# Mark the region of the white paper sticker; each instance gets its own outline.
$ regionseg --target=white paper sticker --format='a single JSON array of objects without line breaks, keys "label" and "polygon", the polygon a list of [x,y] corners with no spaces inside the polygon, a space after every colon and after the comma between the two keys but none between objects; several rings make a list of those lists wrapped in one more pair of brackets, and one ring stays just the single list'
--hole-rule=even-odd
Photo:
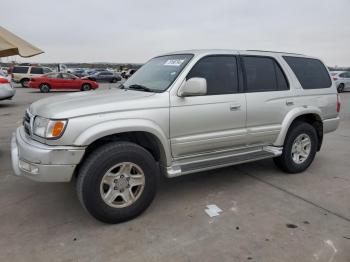
[{"label": "white paper sticker", "polygon": [[184,59],[171,59],[173,60],[168,60],[163,64],[166,66],[180,66],[184,61]]}]

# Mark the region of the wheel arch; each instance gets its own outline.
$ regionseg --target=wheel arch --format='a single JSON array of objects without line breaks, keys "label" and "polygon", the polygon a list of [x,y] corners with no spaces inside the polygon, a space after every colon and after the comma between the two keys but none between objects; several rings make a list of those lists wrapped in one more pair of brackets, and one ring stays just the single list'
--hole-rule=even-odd
[{"label": "wheel arch", "polygon": [[304,108],[296,108],[292,110],[287,114],[282,123],[282,127],[280,132],[277,138],[274,143],[275,146],[283,146],[286,137],[290,129],[295,123],[300,122],[305,122],[311,124],[315,129],[317,133],[318,139],[317,151],[319,151],[322,145],[323,137],[323,124],[321,115],[322,115],[321,111],[315,107],[310,107]]},{"label": "wheel arch", "polygon": [[161,128],[152,122],[145,120],[140,120],[133,119],[129,120],[125,120],[110,122],[112,121],[105,122],[94,126],[86,130],[75,139],[74,145],[83,145],[87,146],[87,150],[85,154],[89,154],[95,148],[109,142],[116,141],[126,141],[133,142],[146,148],[160,164],[162,166],[167,166],[171,164],[171,158],[170,145],[166,135],[164,133]]}]

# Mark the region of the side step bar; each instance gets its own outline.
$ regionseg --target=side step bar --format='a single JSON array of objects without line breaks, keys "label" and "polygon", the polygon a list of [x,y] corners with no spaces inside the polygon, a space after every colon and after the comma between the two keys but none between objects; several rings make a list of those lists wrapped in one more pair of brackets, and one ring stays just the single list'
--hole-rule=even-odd
[{"label": "side step bar", "polygon": [[176,159],[174,161],[172,166],[166,168],[166,175],[170,178],[183,175],[219,168],[263,159],[276,157],[282,154],[282,147],[265,146],[251,148],[226,151],[220,151],[208,154],[202,155],[198,155]]}]

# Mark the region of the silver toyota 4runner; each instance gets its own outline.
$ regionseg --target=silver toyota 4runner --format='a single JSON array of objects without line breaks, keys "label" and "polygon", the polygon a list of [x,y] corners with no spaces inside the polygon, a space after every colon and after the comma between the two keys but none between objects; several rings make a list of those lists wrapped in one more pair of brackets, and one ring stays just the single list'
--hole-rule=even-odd
[{"label": "silver toyota 4runner", "polygon": [[156,57],[150,60],[118,89],[50,97],[33,103],[25,113],[23,124],[13,136],[11,145],[13,168],[16,174],[38,181],[51,182],[66,182],[77,176],[77,193],[82,204],[89,213],[103,222],[116,223],[134,218],[148,207],[155,195],[159,176],[173,177],[261,159],[273,158],[275,164],[284,171],[290,173],[302,172],[311,164],[316,154],[320,150],[324,134],[335,130],[339,123],[340,103],[336,89],[324,64],[318,59],[297,54],[256,51],[208,50],[197,50],[172,53]]}]

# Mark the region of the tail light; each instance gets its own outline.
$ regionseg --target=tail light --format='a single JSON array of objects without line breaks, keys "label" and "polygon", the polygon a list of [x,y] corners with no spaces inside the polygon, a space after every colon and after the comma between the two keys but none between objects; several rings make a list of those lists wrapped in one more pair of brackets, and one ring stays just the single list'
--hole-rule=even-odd
[{"label": "tail light", "polygon": [[339,94],[337,94],[337,111],[339,114],[341,107],[341,102]]},{"label": "tail light", "polygon": [[30,81],[33,82],[35,81],[35,78],[30,78]]},{"label": "tail light", "polygon": [[334,82],[335,81],[339,79],[337,77],[333,77]]},{"label": "tail light", "polygon": [[0,84],[3,84],[10,83],[8,79],[4,78],[0,78]]}]

